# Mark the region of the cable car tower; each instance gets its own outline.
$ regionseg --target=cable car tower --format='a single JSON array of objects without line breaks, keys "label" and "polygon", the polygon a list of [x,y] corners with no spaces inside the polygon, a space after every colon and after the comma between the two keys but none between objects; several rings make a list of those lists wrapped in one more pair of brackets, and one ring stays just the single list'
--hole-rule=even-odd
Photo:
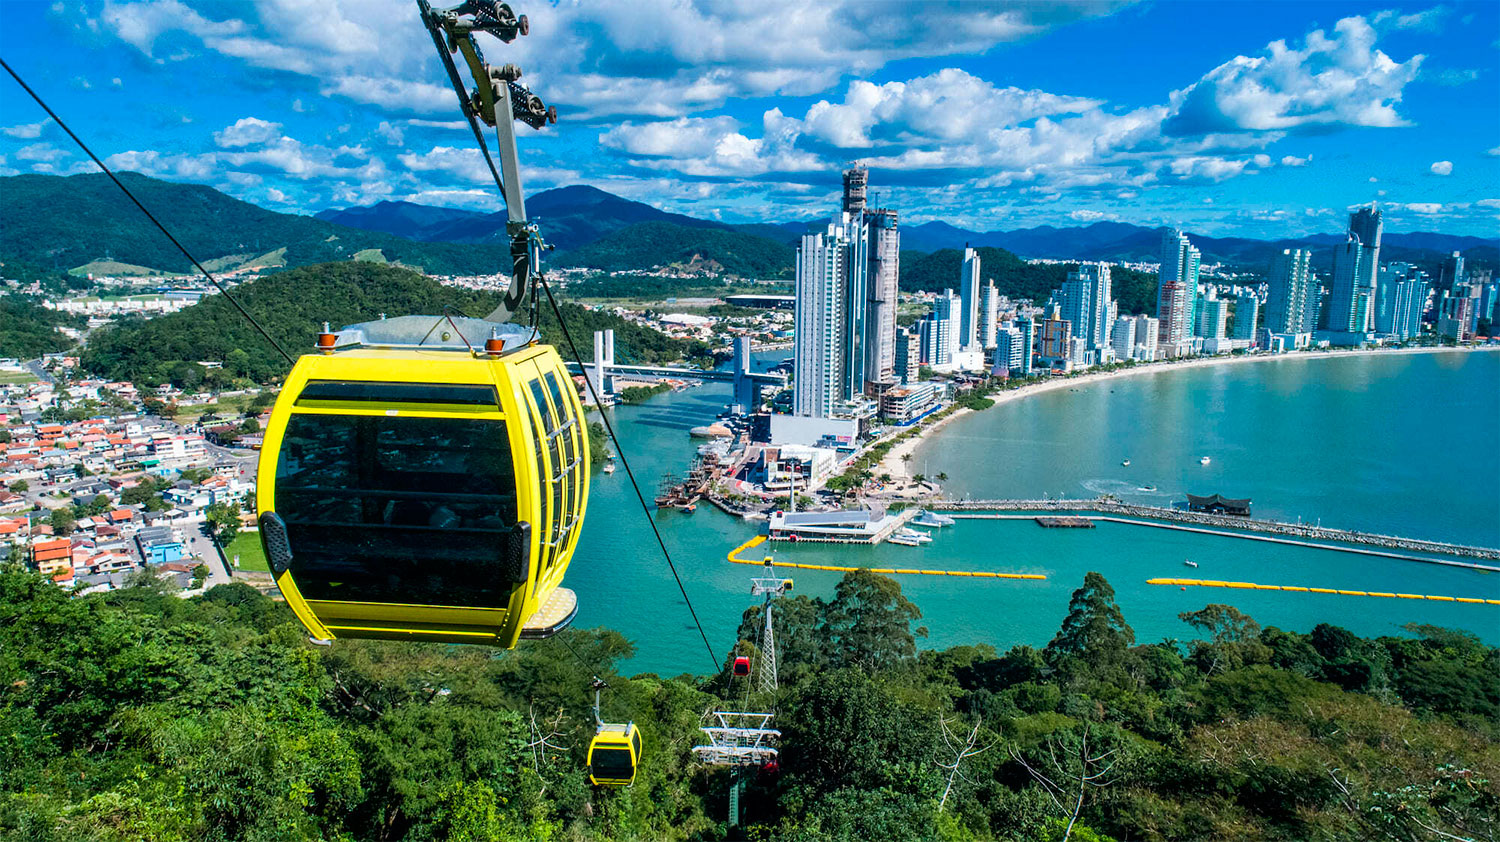
[{"label": "cable car tower", "polygon": [[[752,767],[775,770],[779,755],[776,744],[782,733],[771,726],[775,712],[714,711],[710,715],[714,723],[699,729],[708,737],[708,744],[695,746],[692,751],[700,761],[711,766],[728,766],[731,770],[728,812],[728,825],[733,827],[739,824],[739,798],[746,770]],[[775,577],[772,557],[765,556],[765,575],[752,578],[752,594],[765,597],[759,682],[759,691],[770,695],[773,703],[778,686],[772,607],[772,599],[792,589],[794,580]]]}]

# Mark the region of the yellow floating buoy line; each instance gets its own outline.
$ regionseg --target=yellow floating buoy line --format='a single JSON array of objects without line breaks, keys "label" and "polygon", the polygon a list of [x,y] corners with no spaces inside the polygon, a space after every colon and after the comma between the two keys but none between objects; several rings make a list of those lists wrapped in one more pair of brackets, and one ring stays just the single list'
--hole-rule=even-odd
[{"label": "yellow floating buoy line", "polygon": [[1244,589],[1284,591],[1371,597],[1423,600],[1477,604],[1500,605],[1500,599],[1489,599],[1432,595],[1307,587],[1272,585],[1244,582],[1173,578],[1153,578],[1147,580],[1147,584],[1158,585],[1217,587]]},{"label": "yellow floating buoy line", "polygon": [[[1024,574],[981,571],[957,571],[896,568],[874,568],[847,566],[839,566],[773,561],[774,566],[791,568],[840,572],[866,571],[872,573],[881,574],[947,576],[1028,580],[1045,580],[1047,576],[1039,574]],[[757,536],[737,547],[727,555],[727,560],[733,563],[761,565],[766,563],[765,559],[751,559],[738,557],[740,553],[758,546],[766,541],[766,536]]]}]

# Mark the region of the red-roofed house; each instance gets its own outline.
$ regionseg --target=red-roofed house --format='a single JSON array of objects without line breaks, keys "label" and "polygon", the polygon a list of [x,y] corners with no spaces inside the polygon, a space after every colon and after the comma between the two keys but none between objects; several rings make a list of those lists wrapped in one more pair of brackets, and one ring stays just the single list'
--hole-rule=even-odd
[{"label": "red-roofed house", "polygon": [[33,560],[38,571],[44,575],[51,576],[66,569],[71,575],[72,565],[72,551],[70,539],[63,538],[51,541],[43,541],[33,544]]}]

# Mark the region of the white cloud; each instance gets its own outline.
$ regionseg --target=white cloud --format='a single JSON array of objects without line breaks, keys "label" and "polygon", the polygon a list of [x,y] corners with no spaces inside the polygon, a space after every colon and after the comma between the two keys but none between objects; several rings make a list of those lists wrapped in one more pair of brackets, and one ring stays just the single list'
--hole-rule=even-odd
[{"label": "white cloud", "polygon": [[404,141],[403,131],[399,127],[393,126],[389,121],[381,121],[377,127],[376,132],[390,144],[394,146],[401,146]]},{"label": "white cloud", "polygon": [[1443,22],[1453,10],[1444,6],[1437,6],[1420,12],[1404,15],[1389,10],[1378,12],[1371,19],[1377,26],[1434,33],[1441,31]]},{"label": "white cloud", "polygon": [[1109,218],[1114,218],[1113,215],[1095,210],[1087,209],[1079,209],[1070,212],[1068,216],[1071,219],[1082,222],[1094,222],[1103,220]]},{"label": "white cloud", "polygon": [[1169,134],[1191,136],[1217,132],[1311,129],[1331,125],[1387,127],[1407,125],[1395,109],[1405,85],[1414,80],[1425,57],[1420,54],[1398,63],[1374,46],[1379,34],[1364,18],[1352,17],[1339,20],[1331,37],[1320,29],[1308,34],[1301,49],[1291,48],[1281,39],[1268,45],[1267,54],[1256,57],[1239,56],[1214,69],[1197,83],[1172,95],[1173,114],[1164,127]]},{"label": "white cloud", "polygon": [[1500,209],[1500,199],[1481,199],[1474,203],[1481,207],[1496,209]]},{"label": "white cloud", "polygon": [[253,117],[246,117],[238,120],[233,124],[220,131],[214,133],[215,143],[222,148],[242,147],[266,143],[281,136],[283,125]]},{"label": "white cloud", "polygon": [[1435,175],[1442,176],[1447,176],[1451,174],[1453,170],[1453,165],[1451,161],[1439,161],[1433,163],[1430,168],[1430,172]]},{"label": "white cloud", "polygon": [[22,139],[35,139],[39,137],[48,120],[45,119],[36,123],[24,124],[0,128],[0,132],[11,138]]},{"label": "white cloud", "polygon": [[1301,167],[1307,165],[1311,160],[1313,156],[1298,157],[1290,155],[1286,155],[1280,159],[1280,165],[1288,167]]},{"label": "white cloud", "polygon": [[55,163],[63,158],[68,157],[70,153],[46,143],[36,143],[21,147],[14,152],[14,157],[18,160],[51,163]]},{"label": "white cloud", "polygon": [[1488,150],[1486,150],[1484,154],[1491,157],[1500,157],[1500,146],[1496,146]]}]

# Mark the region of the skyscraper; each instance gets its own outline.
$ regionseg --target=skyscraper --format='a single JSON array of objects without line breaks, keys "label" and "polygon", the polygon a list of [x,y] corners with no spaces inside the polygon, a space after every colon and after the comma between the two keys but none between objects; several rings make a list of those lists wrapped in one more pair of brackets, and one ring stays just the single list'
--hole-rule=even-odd
[{"label": "skyscraper", "polygon": [[1253,294],[1245,293],[1240,295],[1235,304],[1234,311],[1234,325],[1232,339],[1255,340],[1260,307],[1260,301]]},{"label": "skyscraper", "polygon": [[797,252],[794,317],[795,322],[793,415],[823,418],[830,417],[839,397],[842,343],[844,282],[846,251],[845,230],[841,223],[830,223],[825,232],[805,235]]},{"label": "skyscraper", "polygon": [[1437,286],[1439,290],[1446,291],[1453,289],[1456,284],[1461,283],[1465,276],[1465,262],[1461,252],[1455,251],[1450,256],[1442,261]]},{"label": "skyscraper", "polygon": [[865,394],[866,380],[866,342],[870,337],[869,302],[870,267],[869,250],[871,243],[868,214],[862,212],[841,214],[835,224],[842,224],[846,254],[844,260],[841,339],[842,347],[839,363],[839,400],[847,402]]},{"label": "skyscraper", "polygon": [[1195,336],[1206,339],[1225,339],[1228,311],[1228,300],[1218,298],[1217,287],[1210,286],[1205,294],[1198,299],[1195,317]]},{"label": "skyscraper", "polygon": [[895,359],[894,368],[895,374],[900,383],[905,384],[918,382],[921,357],[919,329],[913,326],[897,328],[895,335]]},{"label": "skyscraper", "polygon": [[996,347],[996,333],[998,326],[997,321],[999,306],[999,297],[997,289],[992,279],[986,282],[981,291],[979,307],[979,317],[978,340],[983,349],[989,350]]},{"label": "skyscraper", "polygon": [[1111,338],[1111,344],[1116,359],[1122,361],[1132,359],[1135,353],[1137,320],[1128,316],[1118,318],[1114,321]]},{"label": "skyscraper", "polygon": [[1362,246],[1363,260],[1359,270],[1358,286],[1372,291],[1376,286],[1383,228],[1382,213],[1374,204],[1350,214],[1349,231],[1359,238]]},{"label": "skyscraper", "polygon": [[959,319],[962,301],[951,289],[945,289],[934,301],[934,309],[931,317],[933,322],[933,336],[929,361],[931,365],[947,365],[953,363],[953,354],[960,349],[960,332]]},{"label": "skyscraper", "polygon": [[977,348],[979,288],[981,265],[980,257],[974,249],[966,247],[960,277],[960,289],[961,309],[958,322],[959,337],[957,350],[969,350]]},{"label": "skyscraper", "polygon": [[1062,318],[1072,323],[1072,335],[1085,341],[1086,348],[1097,362],[1101,350],[1109,347],[1112,324],[1110,317],[1112,298],[1112,286],[1110,265],[1105,263],[1082,263],[1076,271],[1070,272],[1061,292],[1060,303]]},{"label": "skyscraper", "polygon": [[866,327],[864,376],[866,394],[875,395],[883,388],[894,384],[899,378],[895,368],[900,238],[897,211],[888,209],[873,209],[865,211],[868,221],[867,231],[871,241],[868,252]]},{"label": "skyscraper", "polygon": [[1309,273],[1310,252],[1302,249],[1285,249],[1273,261],[1269,278],[1265,322],[1265,329],[1270,333],[1293,334],[1309,332],[1311,328],[1305,321],[1310,280]]},{"label": "skyscraper", "polygon": [[1367,261],[1363,246],[1358,236],[1352,230],[1347,234],[1345,242],[1334,249],[1333,272],[1327,309],[1324,315],[1324,326],[1327,330],[1339,333],[1362,332],[1368,329],[1366,322],[1368,316],[1372,315],[1370,304],[1373,288],[1366,290],[1361,286],[1362,272]]},{"label": "skyscraper", "polygon": [[1176,347],[1194,336],[1194,317],[1196,307],[1200,257],[1199,250],[1191,245],[1186,235],[1176,229],[1166,229],[1163,236],[1162,255],[1158,291],[1159,340],[1161,344]]}]

